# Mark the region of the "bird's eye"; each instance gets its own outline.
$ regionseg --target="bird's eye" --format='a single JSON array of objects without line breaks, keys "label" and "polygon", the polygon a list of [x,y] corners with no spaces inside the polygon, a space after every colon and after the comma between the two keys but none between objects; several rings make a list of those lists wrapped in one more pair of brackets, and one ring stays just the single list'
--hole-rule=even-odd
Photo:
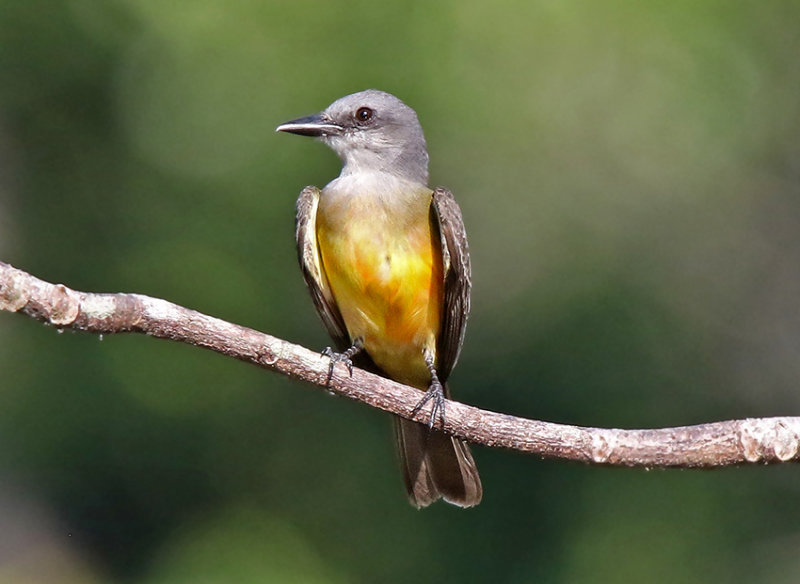
[{"label": "bird's eye", "polygon": [[356,111],[355,118],[360,122],[366,122],[372,119],[374,112],[371,108],[367,107],[361,107]]}]

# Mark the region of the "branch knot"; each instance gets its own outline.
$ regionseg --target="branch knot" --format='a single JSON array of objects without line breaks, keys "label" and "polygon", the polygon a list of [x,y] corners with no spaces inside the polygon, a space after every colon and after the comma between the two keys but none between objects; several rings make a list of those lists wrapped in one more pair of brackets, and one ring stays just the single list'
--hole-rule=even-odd
[{"label": "branch knot", "polygon": [[800,423],[794,422],[784,419],[749,419],[742,422],[740,439],[745,459],[750,462],[769,461],[777,460],[783,462],[791,460],[797,457],[800,450]]}]

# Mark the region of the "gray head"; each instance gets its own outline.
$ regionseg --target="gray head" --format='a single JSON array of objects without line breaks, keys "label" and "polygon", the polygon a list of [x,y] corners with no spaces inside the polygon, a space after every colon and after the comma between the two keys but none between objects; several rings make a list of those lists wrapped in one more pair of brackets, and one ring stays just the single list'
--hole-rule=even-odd
[{"label": "gray head", "polygon": [[290,121],[279,126],[276,130],[317,137],[333,149],[344,163],[342,175],[367,171],[380,171],[426,184],[428,177],[428,156],[423,132],[415,112],[398,98],[388,93],[376,90],[368,90],[346,96],[336,101],[320,113]]}]

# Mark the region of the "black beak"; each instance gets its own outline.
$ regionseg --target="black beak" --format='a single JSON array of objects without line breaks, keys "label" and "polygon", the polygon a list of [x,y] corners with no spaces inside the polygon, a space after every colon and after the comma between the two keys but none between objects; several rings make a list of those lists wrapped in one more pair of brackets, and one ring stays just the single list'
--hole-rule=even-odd
[{"label": "black beak", "polygon": [[316,137],[331,135],[335,135],[341,133],[342,127],[329,121],[324,118],[323,114],[316,114],[289,121],[278,126],[276,130],[300,135]]}]

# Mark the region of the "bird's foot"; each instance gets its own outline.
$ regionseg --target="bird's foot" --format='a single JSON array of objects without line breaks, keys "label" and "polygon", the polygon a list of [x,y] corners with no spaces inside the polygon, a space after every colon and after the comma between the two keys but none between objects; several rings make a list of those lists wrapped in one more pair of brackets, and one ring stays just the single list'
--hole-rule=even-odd
[{"label": "bird's foot", "polygon": [[336,352],[330,347],[326,347],[321,354],[330,358],[328,375],[326,385],[329,385],[331,381],[335,365],[338,363],[343,363],[348,370],[350,377],[353,373],[353,366],[352,357],[354,356],[363,350],[363,342],[359,339],[356,340],[352,346],[343,352]]},{"label": "bird's foot", "polygon": [[431,375],[431,382],[423,397],[417,404],[412,411],[412,415],[416,415],[430,401],[432,404],[430,416],[427,425],[429,429],[432,429],[437,418],[440,418],[442,427],[444,427],[445,417],[445,399],[444,388],[438,377],[434,364],[432,356],[426,351],[425,359]]},{"label": "bird's foot", "polygon": [[412,411],[412,415],[416,416],[430,400],[432,403],[432,409],[427,424],[428,428],[432,429],[437,418],[441,420],[442,427],[444,426],[445,412],[445,398],[442,384],[437,380],[432,382],[422,398],[417,404]]}]

